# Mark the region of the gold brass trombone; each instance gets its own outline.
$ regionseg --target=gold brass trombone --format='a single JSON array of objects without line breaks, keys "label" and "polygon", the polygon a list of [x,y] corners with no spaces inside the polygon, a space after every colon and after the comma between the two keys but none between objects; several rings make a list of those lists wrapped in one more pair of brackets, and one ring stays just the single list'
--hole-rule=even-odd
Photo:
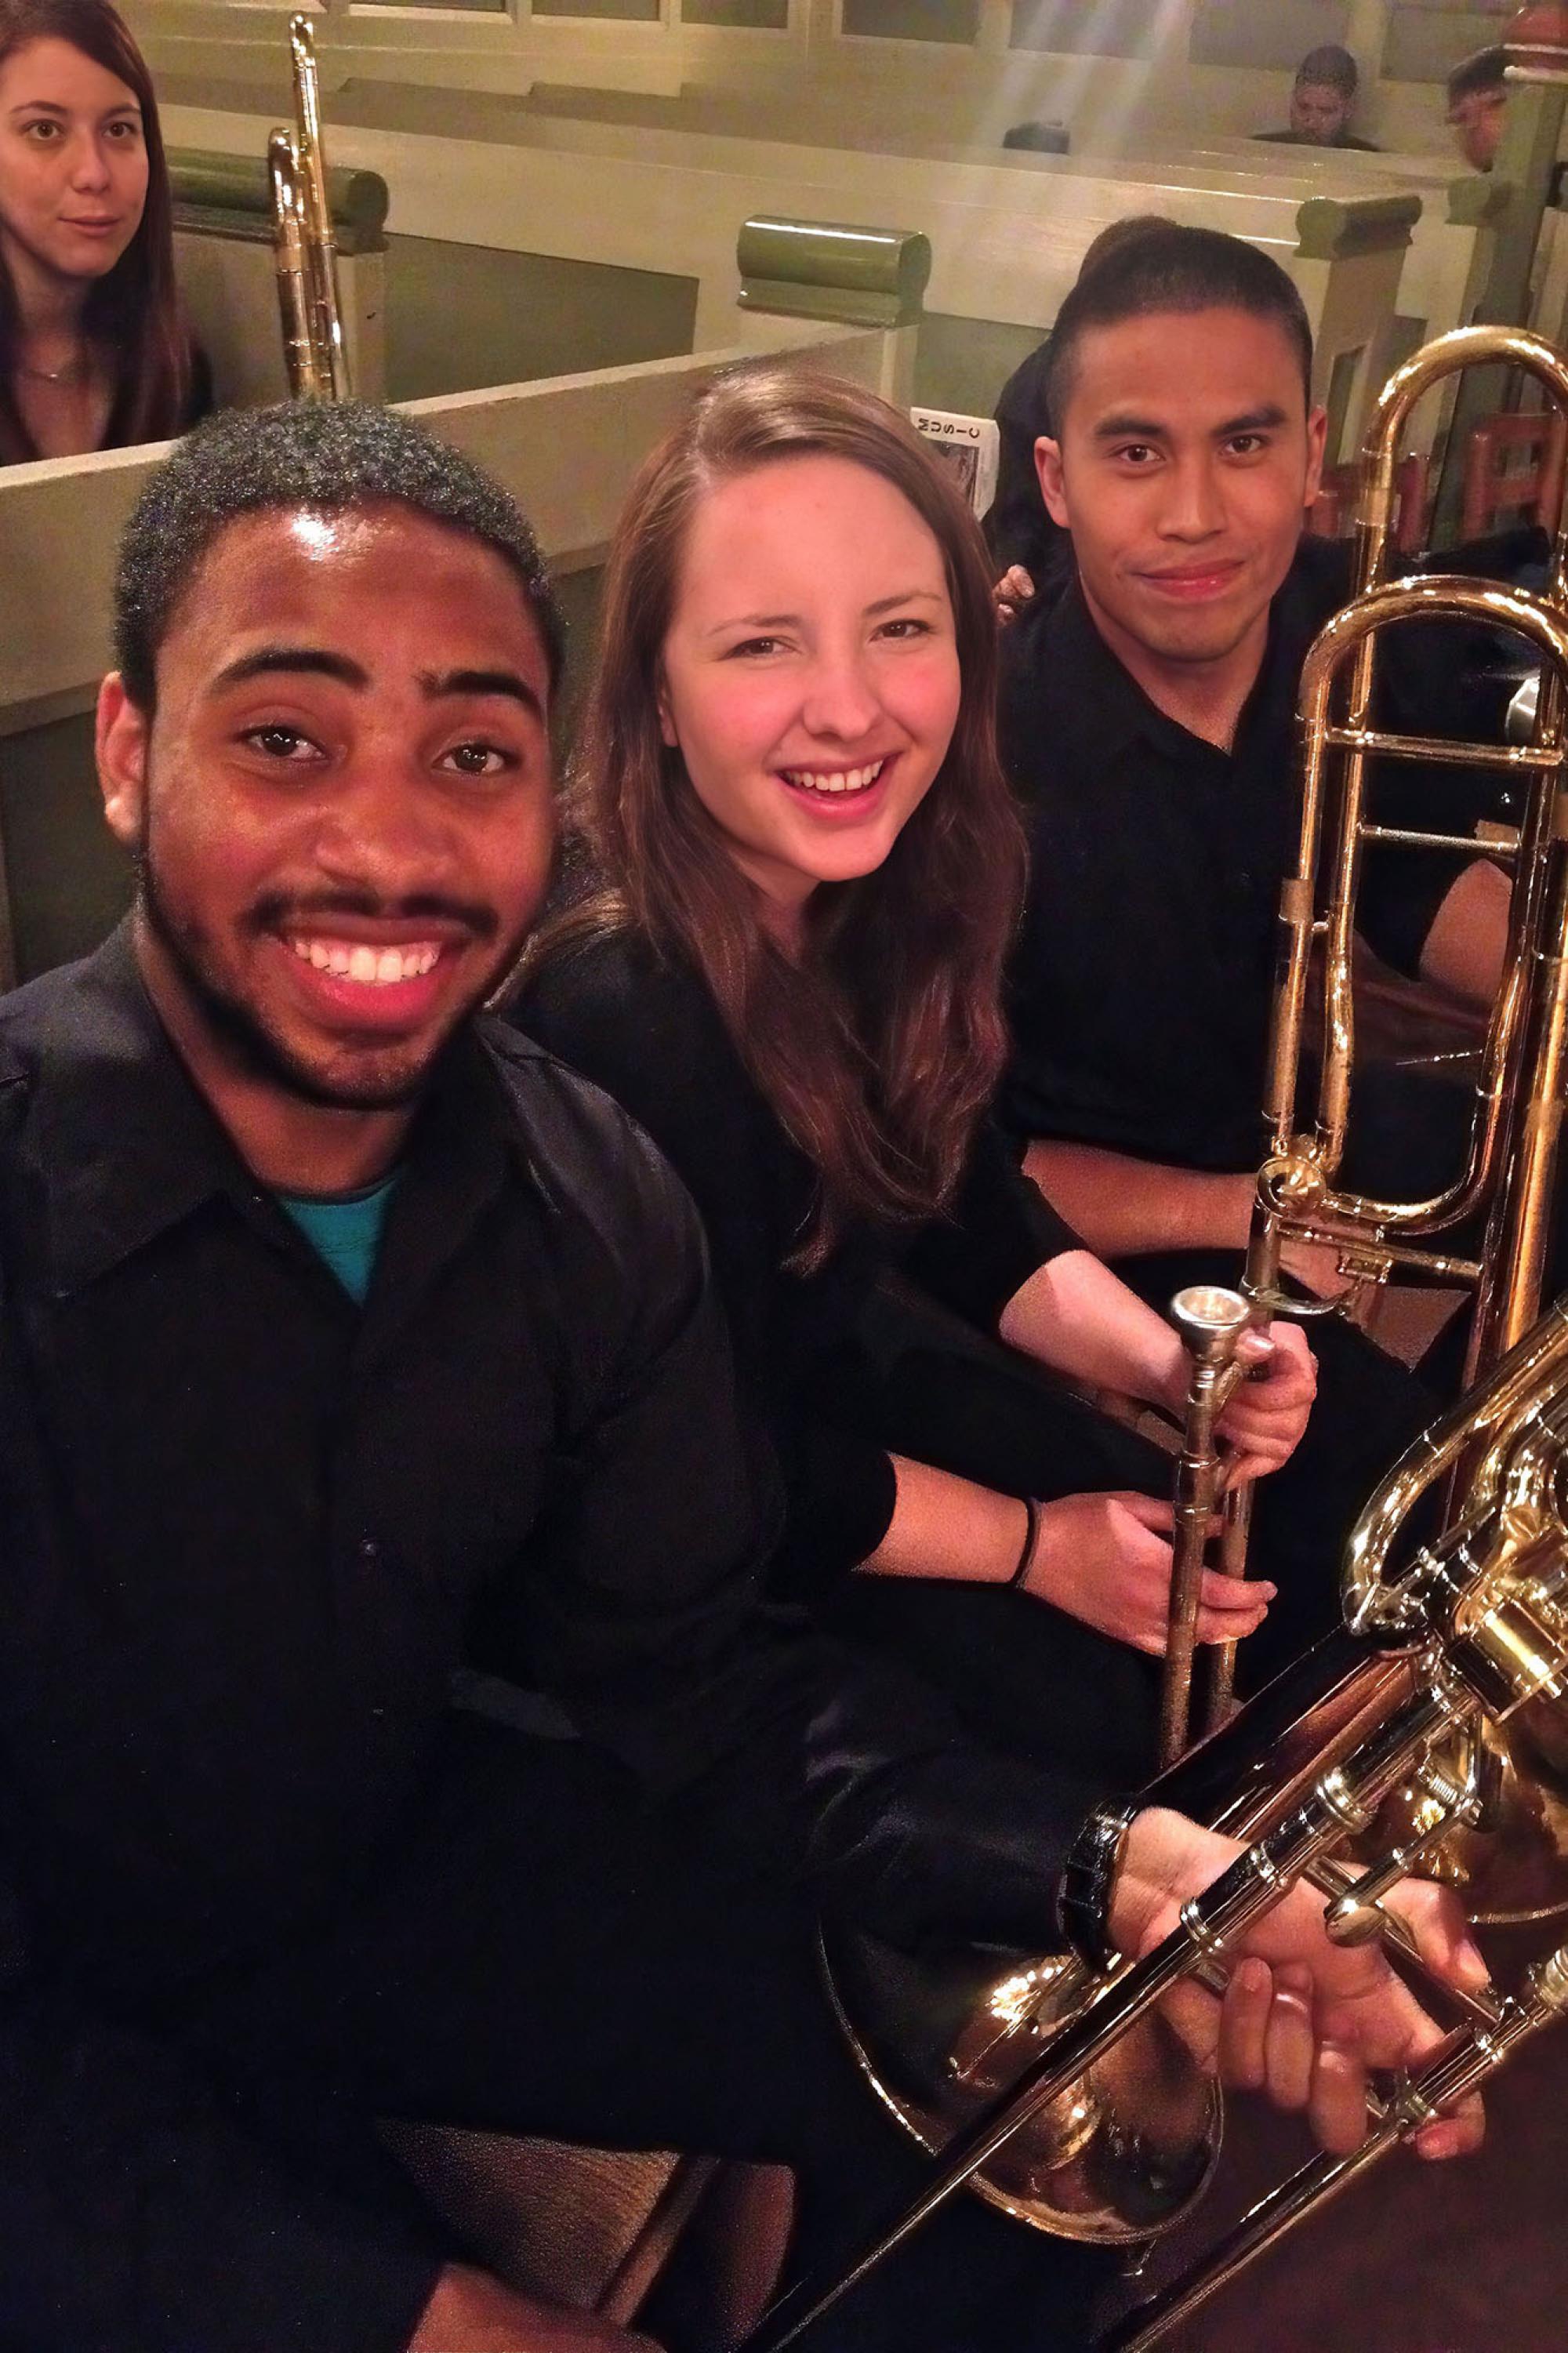
[{"label": "gold brass trombone", "polygon": [[[1413,407],[1441,381],[1469,366],[1509,364],[1524,371],[1568,414],[1568,359],[1525,331],[1477,326],[1442,336],[1400,368],[1378,399],[1364,453],[1355,598],[1325,628],[1305,660],[1300,702],[1304,773],[1298,861],[1282,892],[1283,955],[1273,1015],[1265,1109],[1268,1154],[1259,1173],[1246,1268],[1237,1294],[1183,1294],[1176,1321],[1197,1335],[1189,1429],[1178,1521],[1175,1583],[1189,1619],[1176,1623],[1164,1725],[1166,1763],[1185,1746],[1191,1677],[1190,1612],[1213,1513],[1226,1515],[1217,1566],[1245,1576],[1249,1494],[1227,1493],[1212,1426],[1243,1369],[1235,1357],[1240,1333],[1277,1316],[1346,1312],[1400,1270],[1474,1291],[1466,1382],[1484,1374],[1532,1323],[1540,1308],[1562,1106],[1568,1003],[1568,859],[1561,818],[1568,770],[1563,727],[1568,664],[1568,514],[1557,516],[1545,591],[1539,596],[1465,577],[1434,575],[1400,582],[1388,576],[1399,445]],[[1478,845],[1462,838],[1375,823],[1367,813],[1367,764],[1377,757],[1500,770],[1525,786],[1525,811],[1515,842],[1485,851],[1513,870],[1506,966],[1489,1021],[1466,1160],[1450,1183],[1423,1200],[1383,1200],[1344,1188],[1339,1180],[1350,1127],[1355,1041],[1352,958],[1361,861],[1410,846],[1472,859]],[[1523,744],[1476,744],[1383,733],[1373,724],[1378,639],[1392,627],[1448,618],[1479,624],[1524,640],[1543,666],[1531,741]],[[1331,1245],[1350,1290],[1335,1303],[1302,1301],[1279,1292],[1281,1250],[1292,1240]],[[1300,1124],[1310,976],[1321,957],[1321,1069],[1311,1125]],[[1228,1708],[1234,1650],[1214,1653],[1204,1723],[1211,1729]],[[1474,1257],[1433,1245],[1477,1219],[1485,1234]]]},{"label": "gold brass trombone", "polygon": [[[1243,1841],[1245,1850],[1148,1955],[1094,1972],[1077,1959],[919,1961],[842,1931],[826,1939],[830,1979],[861,2064],[888,2106],[941,2158],[925,2190],[830,2287],[788,2297],[745,2342],[742,2353],[779,2353],[965,2186],[1023,2220],[1064,2235],[1126,2243],[1154,2238],[1183,2215],[1205,2183],[1218,2135],[1217,2097],[1161,2038],[1160,2002],[1183,1979],[1220,1989],[1238,1936],[1300,1879],[1323,1894],[1328,1935],[1346,1944],[1382,1938],[1414,1968],[1411,1940],[1382,1899],[1479,1805],[1477,1758],[1483,1731],[1516,1727],[1562,1788],[1568,1765],[1568,1293],[1479,1385],[1417,1441],[1379,1487],[1352,1533],[1345,1566],[1346,1635],[1321,1647],[1144,1794]],[[1568,1945],[1530,1971],[1516,1993],[1442,1991],[1463,2019],[1416,2077],[1395,2082],[1355,2156],[1317,2158],[1269,2196],[1204,2261],[1103,2339],[1105,2353],[1142,2353],[1253,2258],[1386,2152],[1497,2069],[1526,2038],[1568,2011]],[[1419,1831],[1361,1865],[1348,1860],[1393,1787],[1418,1784],[1427,1810]],[[1444,1535],[1406,1558],[1412,1511],[1458,1473],[1462,1482]]]},{"label": "gold brass trombone", "polygon": [[352,393],[338,290],[335,246],[321,144],[319,84],[311,25],[307,16],[295,14],[288,24],[295,114],[292,131],[277,127],[268,137],[268,160],[272,199],[279,299],[289,389],[293,398],[343,400]]}]

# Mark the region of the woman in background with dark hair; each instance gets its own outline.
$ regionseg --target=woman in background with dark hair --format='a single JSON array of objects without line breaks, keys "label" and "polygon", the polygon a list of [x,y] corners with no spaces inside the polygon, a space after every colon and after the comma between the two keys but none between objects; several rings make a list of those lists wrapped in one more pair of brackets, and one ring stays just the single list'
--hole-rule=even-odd
[{"label": "woman in background with dark hair", "polygon": [[[855,385],[776,367],[721,377],[641,470],[609,563],[603,652],[578,761],[578,815],[596,871],[531,961],[517,1014],[522,1027],[623,1101],[668,1155],[702,1209],[743,1376],[772,1427],[788,1492],[780,1574],[826,1614],[940,1677],[988,1736],[1138,1776],[1150,1763],[1147,1652],[1162,1650],[1170,1573],[1169,1508],[1109,1471],[1110,1493],[1087,1493],[1124,1439],[1044,1392],[1030,1396],[1022,1435],[1000,1414],[985,1366],[949,1359],[911,1395],[876,1378],[858,1345],[862,1309],[893,1266],[976,1330],[1079,1379],[1173,1409],[1185,1389],[1184,1360],[1173,1331],[1084,1250],[1024,1180],[986,1114],[1005,1047],[998,978],[1023,890],[1022,836],[997,765],[991,723],[996,642],[984,550],[966,506],[898,413]],[[1311,1357],[1295,1332],[1259,1344],[1259,1380],[1237,1396],[1227,1433],[1260,1471],[1284,1461],[1301,1432],[1312,1390]],[[1272,1588],[1208,1579],[1200,1637],[1230,1640],[1258,1624]],[[1140,1464],[1163,1490],[1169,1467],[1151,1448]]]},{"label": "woman in background with dark hair", "polygon": [[170,187],[151,75],[130,33],[108,0],[0,0],[0,463],[74,454],[171,437],[211,406],[206,370],[185,325],[175,286]]}]

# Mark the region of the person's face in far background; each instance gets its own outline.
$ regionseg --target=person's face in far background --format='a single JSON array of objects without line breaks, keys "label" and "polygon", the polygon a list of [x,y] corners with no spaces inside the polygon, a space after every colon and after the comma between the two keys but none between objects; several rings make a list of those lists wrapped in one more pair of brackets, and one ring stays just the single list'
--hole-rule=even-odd
[{"label": "person's face in far background", "polygon": [[1298,82],[1292,89],[1289,109],[1289,130],[1300,139],[1314,143],[1332,145],[1342,133],[1349,118],[1350,101],[1337,88],[1324,84]]},{"label": "person's face in far background", "polygon": [[1456,133],[1457,142],[1467,164],[1473,170],[1486,172],[1493,167],[1505,121],[1506,93],[1500,87],[1469,91],[1455,100],[1447,111],[1447,121]]},{"label": "person's face in far background", "polygon": [[92,280],[105,276],[121,258],[140,226],[146,200],[148,164],[141,107],[132,89],[68,43],[51,37],[27,43],[0,63],[0,252],[16,284],[40,276],[49,280]]},{"label": "person's face in far background", "polygon": [[787,930],[817,884],[864,877],[880,865],[942,767],[959,715],[962,679],[942,546],[921,515],[886,478],[844,458],[811,455],[779,459],[720,482],[697,508],[685,540],[674,612],[664,645],[659,703],[664,742],[679,751],[693,791],[724,836],[727,849]]}]

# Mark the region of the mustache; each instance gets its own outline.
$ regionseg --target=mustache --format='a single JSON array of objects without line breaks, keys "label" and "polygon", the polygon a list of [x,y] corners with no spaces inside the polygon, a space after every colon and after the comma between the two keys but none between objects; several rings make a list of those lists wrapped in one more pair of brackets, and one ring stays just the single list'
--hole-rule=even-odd
[{"label": "mustache", "polygon": [[465,929],[478,941],[490,943],[500,935],[500,920],[494,909],[480,902],[458,900],[438,893],[420,892],[388,900],[370,892],[342,891],[309,893],[269,892],[256,900],[242,921],[253,933],[278,932],[292,921],[346,916],[360,920],[409,923],[427,920]]}]

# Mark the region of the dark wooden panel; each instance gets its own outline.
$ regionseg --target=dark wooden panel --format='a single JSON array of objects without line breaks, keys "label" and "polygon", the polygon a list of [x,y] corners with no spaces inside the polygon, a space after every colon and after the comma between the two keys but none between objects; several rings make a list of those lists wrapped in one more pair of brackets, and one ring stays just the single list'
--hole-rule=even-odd
[{"label": "dark wooden panel", "polygon": [[680,18],[684,24],[746,29],[786,30],[788,26],[788,0],[680,0]]},{"label": "dark wooden panel", "polygon": [[413,6],[447,8],[468,12],[505,14],[508,0],[378,0],[378,5]]},{"label": "dark wooden panel", "polygon": [[[1352,13],[1347,0],[1268,0],[1268,6],[1259,6],[1257,0],[1198,0],[1192,30],[1190,53],[1193,63],[1233,68],[1276,69],[1290,74],[1306,52],[1323,44],[1346,44]],[[1375,70],[1376,59],[1363,57],[1358,60],[1366,78]],[[1281,128],[1285,114],[1283,92],[1280,108]]]},{"label": "dark wooden panel", "polygon": [[105,824],[93,758],[93,717],[89,712],[0,738],[0,826],[3,829],[17,975],[23,980],[89,952],[105,937],[131,902],[130,866]]},{"label": "dark wooden panel", "polygon": [[659,0],[531,0],[531,14],[537,16],[608,19],[658,23],[660,16]]},{"label": "dark wooden panel", "polygon": [[1080,0],[1015,0],[1010,41],[1015,49],[1140,58],[1154,56],[1170,20],[1169,0],[1098,0],[1089,7]]},{"label": "dark wooden panel", "polygon": [[610,265],[396,235],[389,240],[386,303],[387,398],[400,400],[681,355],[692,348],[698,286],[693,279]]},{"label": "dark wooden panel", "polygon": [[842,28],[844,33],[970,45],[977,38],[980,0],[844,0]]},{"label": "dark wooden panel", "polygon": [[1496,6],[1482,5],[1456,10],[1437,10],[1412,4],[1412,0],[1396,0],[1385,45],[1383,69],[1385,79],[1440,82],[1455,64],[1481,47],[1500,40],[1513,0],[1500,0]]}]

